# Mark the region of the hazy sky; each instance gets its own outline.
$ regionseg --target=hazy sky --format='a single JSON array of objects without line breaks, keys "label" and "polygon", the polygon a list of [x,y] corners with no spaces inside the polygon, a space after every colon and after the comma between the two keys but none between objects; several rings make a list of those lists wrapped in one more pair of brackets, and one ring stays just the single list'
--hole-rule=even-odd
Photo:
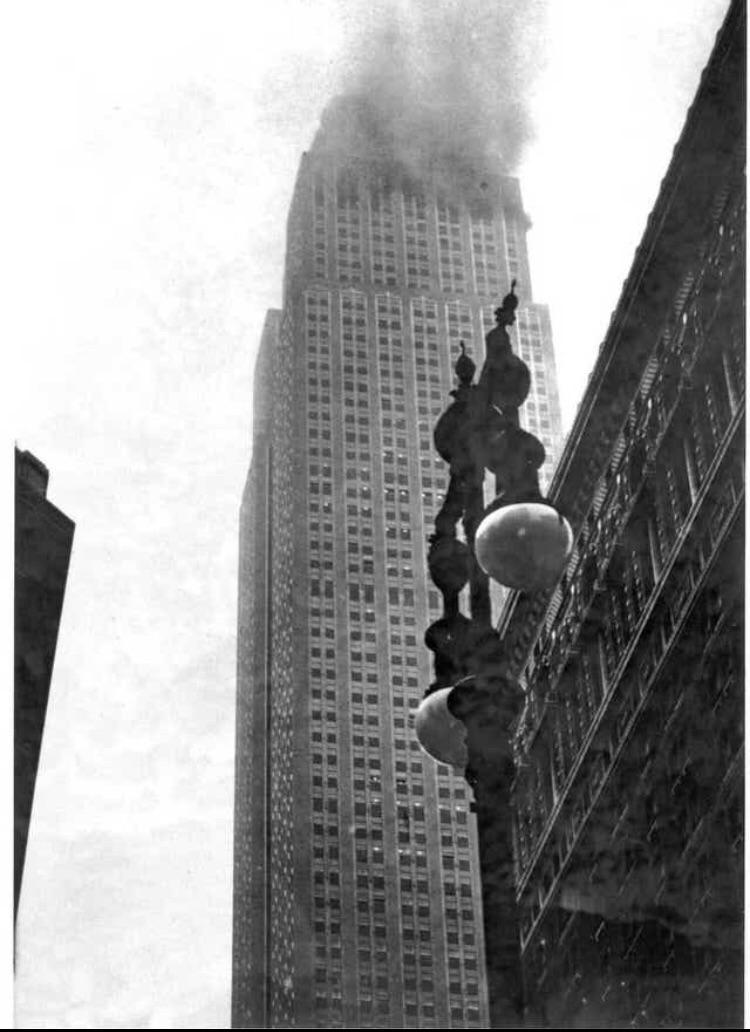
[{"label": "hazy sky", "polygon": [[[280,304],[285,219],[300,153],[309,145],[324,103],[350,75],[363,30],[375,30],[387,5],[360,0],[275,0],[271,3],[173,2],[27,3],[5,8],[6,161],[13,161],[5,197],[11,224],[10,293],[16,370],[8,407],[10,434],[51,468],[49,496],[77,525],[34,808],[18,926],[17,1026],[29,1028],[226,1028],[229,1018],[237,513],[249,456],[252,365],[266,308]],[[518,171],[534,227],[529,237],[535,298],[550,304],[565,422],[569,426],[727,4],[725,0],[555,0],[528,58],[539,72],[527,90],[534,132]]]}]

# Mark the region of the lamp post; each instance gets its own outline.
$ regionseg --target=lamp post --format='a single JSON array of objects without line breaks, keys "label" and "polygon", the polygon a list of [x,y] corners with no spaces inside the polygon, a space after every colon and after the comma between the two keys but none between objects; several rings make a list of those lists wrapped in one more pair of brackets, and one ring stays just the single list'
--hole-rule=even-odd
[{"label": "lamp post", "polygon": [[[477,384],[473,383],[476,367],[463,345],[455,367],[458,380],[453,402],[435,424],[434,441],[439,454],[449,464],[450,476],[445,500],[436,517],[428,554],[429,574],[443,596],[443,615],[428,628],[424,640],[434,655],[435,678],[416,712],[415,726],[418,743],[433,758],[463,772],[474,793],[480,857],[490,1020],[491,1028],[516,1028],[521,1023],[524,1005],[515,888],[510,789],[513,777],[512,726],[523,703],[523,691],[510,675],[501,640],[491,623],[489,576],[508,588],[532,592],[553,586],[561,574],[572,547],[572,533],[566,520],[540,495],[538,472],[546,456],[542,442],[519,426],[518,409],[529,393],[530,369],[512,350],[508,329],[514,322],[517,304],[514,281],[496,314],[496,325],[486,336],[486,358]],[[483,490],[486,469],[496,477],[496,499],[485,509]],[[459,612],[459,594],[468,582],[470,615]],[[464,542],[456,535],[459,522],[463,523]]]}]

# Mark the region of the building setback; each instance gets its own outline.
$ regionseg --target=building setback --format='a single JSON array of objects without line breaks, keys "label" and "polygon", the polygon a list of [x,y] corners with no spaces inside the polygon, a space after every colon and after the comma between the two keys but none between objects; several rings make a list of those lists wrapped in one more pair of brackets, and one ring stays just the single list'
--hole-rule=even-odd
[{"label": "building setback", "polygon": [[430,656],[421,639],[440,611],[438,595],[426,582],[426,538],[444,494],[448,471],[432,447],[432,426],[448,402],[460,339],[479,364],[495,308],[515,277],[521,302],[513,344],[535,373],[533,392],[523,414],[549,451],[544,475],[550,476],[560,445],[560,419],[548,311],[532,300],[525,240],[527,225],[516,180],[498,175],[469,178],[436,168],[419,175],[383,157],[366,130],[367,102],[350,96],[330,105],[311,151],[303,157],[289,216],[283,310],[269,312],[256,365],[252,462],[241,509],[234,884],[233,1027],[484,1027],[487,1023],[480,885],[474,821],[464,780],[420,753],[411,718],[431,678]]},{"label": "building setback", "polygon": [[75,526],[72,521],[46,499],[49,471],[31,452],[15,450],[15,584],[14,607],[14,922],[17,914],[34,793],[59,627]]},{"label": "building setback", "polygon": [[515,833],[523,966],[530,1011],[552,1027],[741,1027],[743,954],[743,722],[744,557],[745,3],[732,4],[702,79],[554,477],[549,496],[572,523],[576,546],[561,583],[552,593],[512,597],[499,627],[528,697],[516,738]]}]

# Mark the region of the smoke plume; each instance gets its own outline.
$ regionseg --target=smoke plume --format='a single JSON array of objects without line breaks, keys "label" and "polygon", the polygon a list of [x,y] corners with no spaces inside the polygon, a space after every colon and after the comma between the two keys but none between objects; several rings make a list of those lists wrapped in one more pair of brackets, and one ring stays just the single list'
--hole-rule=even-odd
[{"label": "smoke plume", "polygon": [[[529,111],[529,93],[543,60],[546,13],[546,0],[395,0],[387,8],[376,11],[352,48],[354,60],[342,92],[348,97],[349,120],[336,113],[340,134],[355,134],[386,161],[394,161],[419,175],[427,168],[447,170],[461,178],[488,171],[514,172],[533,131]],[[350,152],[352,141],[342,141]]]}]

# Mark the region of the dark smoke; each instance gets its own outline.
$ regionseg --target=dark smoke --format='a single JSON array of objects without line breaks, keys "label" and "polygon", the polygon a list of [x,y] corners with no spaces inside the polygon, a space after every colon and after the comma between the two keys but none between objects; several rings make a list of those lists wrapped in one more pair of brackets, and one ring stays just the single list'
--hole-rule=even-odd
[{"label": "dark smoke", "polygon": [[[341,146],[350,153],[368,143],[372,152],[421,176],[427,168],[446,170],[463,178],[487,171],[514,172],[533,133],[529,109],[529,91],[542,64],[545,45],[546,2],[501,0],[412,0],[386,8],[373,29],[365,31],[356,45],[353,68],[343,91],[350,101],[340,101],[337,114],[338,134],[358,137],[359,147],[352,148],[352,140],[340,139]],[[341,103],[348,109],[349,119],[341,119]]]}]

